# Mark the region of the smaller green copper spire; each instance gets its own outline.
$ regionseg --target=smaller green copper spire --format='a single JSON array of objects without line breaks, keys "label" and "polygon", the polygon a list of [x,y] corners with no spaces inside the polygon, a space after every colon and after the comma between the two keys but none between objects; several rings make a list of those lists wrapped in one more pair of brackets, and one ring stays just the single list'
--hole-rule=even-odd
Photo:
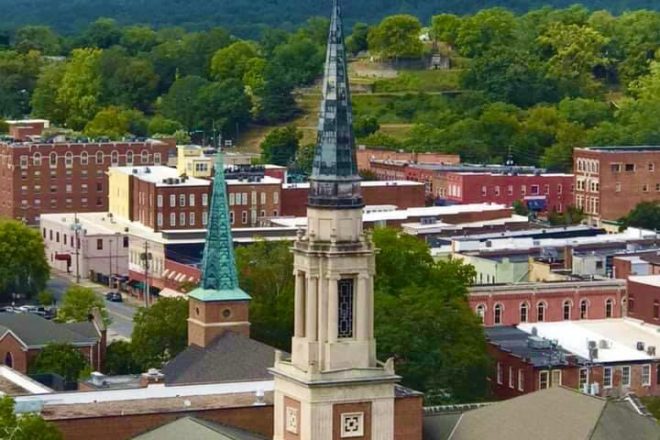
[{"label": "smaller green copper spire", "polygon": [[202,301],[223,301],[247,300],[251,298],[239,287],[233,247],[233,242],[228,212],[228,206],[224,173],[224,166],[222,153],[218,152],[215,163],[215,170],[206,239],[202,262],[200,287],[190,292],[189,296]]}]

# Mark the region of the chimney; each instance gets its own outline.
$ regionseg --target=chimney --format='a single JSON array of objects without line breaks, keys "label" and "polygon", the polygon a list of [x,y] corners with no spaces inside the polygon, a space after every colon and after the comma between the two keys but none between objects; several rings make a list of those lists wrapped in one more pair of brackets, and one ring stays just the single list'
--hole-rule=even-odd
[{"label": "chimney", "polygon": [[151,384],[158,384],[164,381],[164,374],[159,370],[154,368],[150,368],[146,373],[142,373],[140,380],[140,387],[146,387]]},{"label": "chimney", "polygon": [[573,247],[568,245],[564,247],[564,269],[571,270],[572,270],[573,252]]}]

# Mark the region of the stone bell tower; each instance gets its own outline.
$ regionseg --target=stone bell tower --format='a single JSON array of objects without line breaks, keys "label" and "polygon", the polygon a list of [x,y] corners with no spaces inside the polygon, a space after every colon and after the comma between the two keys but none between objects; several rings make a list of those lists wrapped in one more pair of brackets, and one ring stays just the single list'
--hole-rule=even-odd
[{"label": "stone bell tower", "polygon": [[299,235],[293,246],[295,286],[295,326],[290,360],[279,355],[272,371],[275,377],[274,440],[311,439],[317,440],[354,439],[392,440],[394,433],[394,385],[398,379],[389,363],[387,367],[377,361],[373,325],[373,278],[375,271],[375,250],[369,237],[363,233],[362,212],[363,205],[355,154],[351,104],[340,5],[334,0],[329,34],[317,142],[311,178],[307,213],[308,221],[307,233]]}]

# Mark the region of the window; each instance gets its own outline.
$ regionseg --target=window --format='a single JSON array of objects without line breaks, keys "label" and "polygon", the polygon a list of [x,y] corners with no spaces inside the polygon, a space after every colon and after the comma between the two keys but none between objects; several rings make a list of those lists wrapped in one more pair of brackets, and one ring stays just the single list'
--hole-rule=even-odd
[{"label": "window", "polygon": [[257,193],[256,191],[252,191],[251,196],[252,205],[256,205],[257,203]]},{"label": "window", "polygon": [[537,321],[542,323],[545,319],[546,304],[543,302],[539,302],[537,305]]},{"label": "window", "polygon": [[659,304],[658,300],[654,300],[653,307],[653,318],[656,319],[660,318],[660,302]]},{"label": "window", "polygon": [[50,167],[57,167],[57,162],[58,160],[57,153],[53,152],[51,152],[49,156],[49,161]]},{"label": "window", "polygon": [[514,389],[515,385],[514,369],[510,366],[509,368],[508,375],[509,388]]},{"label": "window", "polygon": [[60,241],[60,233],[58,232],[56,232],[56,242],[59,243]]},{"label": "window", "polygon": [[248,221],[248,215],[247,211],[242,211],[241,218],[242,224],[246,224]]},{"label": "window", "polygon": [[360,412],[361,413],[341,413],[341,429],[340,438],[349,438],[358,437],[362,438],[364,435],[364,414]]},{"label": "window", "polygon": [[247,205],[248,203],[248,194],[246,193],[242,193],[242,205]]},{"label": "window", "polygon": [[186,216],[185,212],[181,212],[179,216],[179,220],[180,226],[185,226],[186,224]]},{"label": "window", "polygon": [[103,248],[103,240],[101,239],[97,239],[96,246],[97,250],[102,250]]},{"label": "window", "polygon": [[641,374],[641,380],[642,386],[650,386],[651,384],[651,365],[645,364],[647,365],[642,365]]},{"label": "window", "polygon": [[509,196],[513,195],[513,185],[508,185],[507,189],[507,193]]},{"label": "window", "polygon": [[611,299],[607,299],[605,303],[605,310],[606,318],[611,318],[613,315],[613,300]]},{"label": "window", "polygon": [[104,155],[102,151],[97,151],[96,156],[96,164],[103,164],[104,160]]},{"label": "window", "polygon": [[81,192],[86,193],[88,192],[88,184],[81,184]]},{"label": "window", "polygon": [[586,299],[582,299],[580,302],[580,319],[586,319],[587,317],[588,307],[588,303]]},{"label": "window", "polygon": [[481,189],[481,194],[482,196],[486,196],[487,194],[487,188],[486,186],[482,186]]},{"label": "window", "polygon": [[476,308],[476,313],[482,323],[484,322],[485,312],[485,305],[482,304],[478,304]]},{"label": "window", "polygon": [[124,236],[123,239],[123,246],[124,248],[128,248],[129,246],[129,238],[128,236]]},{"label": "window", "polygon": [[117,151],[112,151],[111,154],[111,165],[113,166],[117,166],[119,163],[119,155]]},{"label": "window", "polygon": [[194,207],[195,205],[195,194],[189,194],[189,206]]},{"label": "window", "polygon": [[207,206],[208,204],[208,194],[204,193],[203,195],[202,193],[202,206]]},{"label": "window", "polygon": [[185,207],[186,203],[186,198],[185,194],[180,194],[179,197],[179,206],[181,207]]},{"label": "window", "polygon": [[561,184],[558,184],[557,187],[557,194],[562,194],[563,188]]},{"label": "window", "polygon": [[503,382],[503,368],[501,363],[499,362],[497,362],[497,373],[496,371],[497,377],[497,382],[498,384],[502,384]]},{"label": "window", "polygon": [[277,217],[278,215],[278,210],[274,210],[273,213],[273,217]]},{"label": "window", "polygon": [[[202,225],[205,226],[207,225],[208,221],[208,213],[207,211],[203,211],[202,214]],[[233,224],[233,210],[230,214],[231,224]]]},{"label": "window", "polygon": [[265,192],[261,192],[260,195],[260,203],[262,204],[266,204],[266,194]]},{"label": "window", "polygon": [[539,193],[539,185],[531,185],[530,190],[530,194],[534,195],[538,195]]},{"label": "window", "polygon": [[521,185],[521,195],[524,196],[526,195],[526,185]]},{"label": "window", "polygon": [[524,392],[524,370],[522,369],[518,369],[518,391]]},{"label": "window", "polygon": [[65,155],[65,165],[67,168],[71,168],[73,164],[73,155],[71,152],[67,152]]},{"label": "window", "polygon": [[71,193],[72,191],[72,185],[70,184],[66,184],[65,188],[66,192],[67,193]]},{"label": "window", "polygon": [[620,182],[616,182],[615,185],[615,192],[621,192],[621,184]]},{"label": "window", "polygon": [[235,203],[235,197],[234,193],[230,193],[228,197],[230,207],[231,205],[232,207]]},{"label": "window", "polygon": [[157,212],[157,226],[163,226],[163,214],[159,212],[158,214]]},{"label": "window", "polygon": [[39,152],[35,153],[34,154],[32,158],[33,164],[35,166],[41,166],[42,160],[42,158],[41,153],[37,153]]},{"label": "window", "polygon": [[612,367],[604,367],[603,370],[603,387],[606,388],[611,388],[612,386]]},{"label": "window", "polygon": [[635,300],[634,296],[630,296],[630,294],[629,293],[628,304],[627,302],[628,307],[628,311],[630,312],[634,311],[634,304]]},{"label": "window", "polygon": [[195,214],[194,212],[190,212],[189,215],[189,225],[194,226],[195,224]]},{"label": "window", "polygon": [[149,160],[149,152],[146,150],[142,150],[141,153],[141,157],[140,159],[142,164],[148,164]]},{"label": "window", "polygon": [[611,172],[620,172],[621,170],[621,164],[619,163],[611,163],[610,166]]},{"label": "window", "polygon": [[643,184],[642,187],[642,192],[647,192],[649,191],[649,187],[648,184]]},{"label": "window", "polygon": [[81,163],[81,165],[88,165],[89,161],[89,156],[87,152],[82,152],[80,157]]},{"label": "window", "polygon": [[157,197],[157,207],[161,208],[163,205],[163,195],[161,194],[160,193]]},{"label": "window", "polygon": [[648,165],[648,171],[653,172],[654,172],[655,166],[655,164],[651,162]]},{"label": "window", "polygon": [[556,386],[561,386],[562,382],[562,371],[560,370],[552,370],[551,373],[551,386],[555,387]]},{"label": "window", "polygon": [[566,320],[570,320],[571,318],[571,301],[566,299],[563,303],[563,319]]},{"label": "window", "polygon": [[353,338],[354,292],[354,283],[353,279],[342,279],[338,281],[338,338]]},{"label": "window", "polygon": [[169,206],[171,207],[175,207],[176,205],[176,195],[172,194],[170,196],[170,201]]},{"label": "window", "polygon": [[657,183],[656,186],[656,191],[659,192],[660,192],[660,183]]},{"label": "window", "polygon": [[588,369],[586,368],[580,368],[579,373],[579,389],[584,391],[584,387],[587,383],[588,379]]},{"label": "window", "polygon": [[274,204],[278,204],[279,202],[279,194],[278,192],[274,192],[273,195],[273,202]]},{"label": "window", "polygon": [[172,226],[176,226],[176,214],[174,213],[170,213],[170,218],[169,225]]},{"label": "window", "polygon": [[520,306],[520,322],[527,322],[528,320],[528,304],[526,303],[521,303]]},{"label": "window", "polygon": [[134,155],[133,151],[129,150],[126,154],[126,163],[128,166],[132,166],[134,161]]},{"label": "window", "polygon": [[545,184],[544,187],[544,193],[545,195],[549,195],[550,193],[550,188],[549,184]]},{"label": "window", "polygon": [[494,315],[494,324],[498,325],[502,323],[502,305],[500,304],[496,304],[493,309]]},{"label": "window", "polygon": [[154,164],[156,165],[160,165],[161,163],[161,154],[159,153],[154,153]]},{"label": "window", "polygon": [[19,160],[20,162],[20,167],[23,168],[27,168],[28,166],[28,156],[26,155],[21,155]]},{"label": "window", "polygon": [[625,171],[630,172],[634,172],[635,170],[635,164],[625,164]]},{"label": "window", "polygon": [[549,386],[549,372],[547,371],[540,371],[539,374],[539,389],[547,389]]},{"label": "window", "polygon": [[631,382],[631,367],[629,366],[623,366],[622,368],[621,381],[621,385],[624,386],[630,386]]}]

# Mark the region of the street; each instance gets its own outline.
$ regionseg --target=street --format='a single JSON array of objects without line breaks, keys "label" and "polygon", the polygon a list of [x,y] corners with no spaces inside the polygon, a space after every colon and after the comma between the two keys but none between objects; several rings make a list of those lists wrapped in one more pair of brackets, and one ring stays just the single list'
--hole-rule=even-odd
[{"label": "street", "polygon": [[[80,285],[90,288],[103,298],[107,310],[112,321],[108,329],[108,340],[127,339],[131,337],[133,326],[133,317],[136,311],[136,307],[125,302],[122,303],[105,301],[105,295],[110,289],[101,285],[95,284],[82,279]],[[51,291],[54,295],[58,305],[66,290],[73,282],[68,275],[52,271],[51,278],[47,284],[47,290]]]}]

